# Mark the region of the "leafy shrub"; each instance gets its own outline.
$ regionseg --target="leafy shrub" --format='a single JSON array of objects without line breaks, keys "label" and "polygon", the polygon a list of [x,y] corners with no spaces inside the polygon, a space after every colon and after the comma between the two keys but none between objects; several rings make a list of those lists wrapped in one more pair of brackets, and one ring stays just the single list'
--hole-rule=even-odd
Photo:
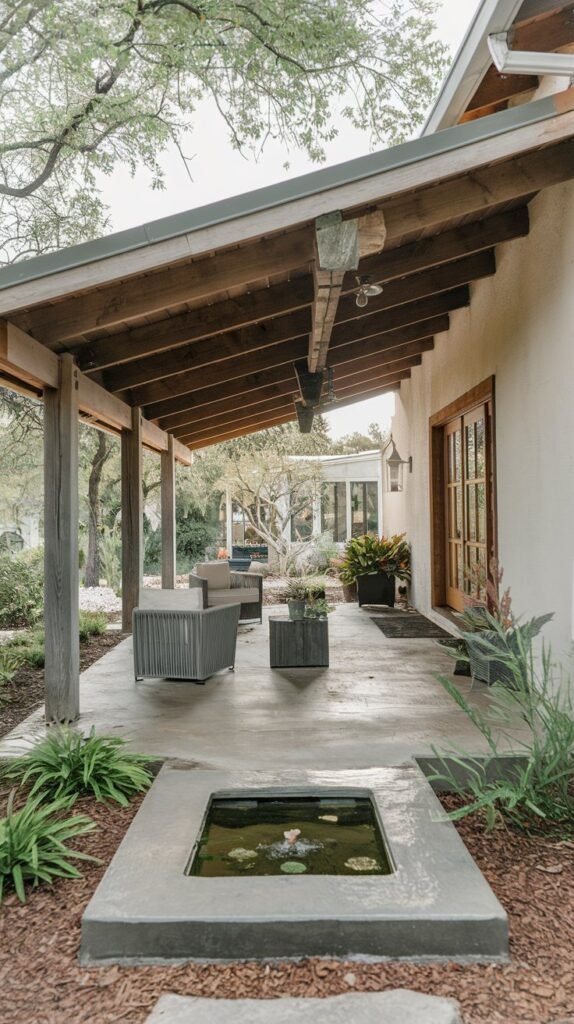
[{"label": "leafy shrub", "polygon": [[[449,815],[456,820],[476,811],[485,812],[487,828],[491,829],[500,816],[515,828],[525,832],[551,831],[570,836],[574,835],[574,706],[568,681],[560,678],[548,652],[543,650],[538,667],[532,652],[532,623],[513,626],[513,645],[507,648],[504,659],[513,679],[512,686],[496,684],[490,688],[491,707],[484,711],[472,706],[448,678],[439,677],[440,683],[486,739],[490,753],[486,758],[474,758],[459,752],[433,751],[440,759],[440,769],[430,777],[430,781],[440,781],[465,798],[464,805]],[[510,739],[513,751],[523,755],[504,779],[496,778],[496,761],[508,747]],[[526,727],[524,739],[514,735],[517,721]],[[456,777],[452,763],[464,769],[465,780]],[[505,629],[499,623],[498,627],[504,635]],[[500,651],[496,649],[496,658],[500,659]]]},{"label": "leafy shrub", "polygon": [[20,626],[31,625],[41,616],[43,608],[43,553],[41,549],[9,555],[0,553],[0,628],[11,628]]},{"label": "leafy shrub", "polygon": [[16,673],[20,667],[23,661],[23,655],[19,652],[10,649],[7,645],[0,646],[0,686],[11,683]]},{"label": "leafy shrub", "polygon": [[102,612],[81,611],[79,617],[79,637],[81,642],[85,642],[93,636],[98,636],[104,634],[107,628],[108,623],[107,616]]},{"label": "leafy shrub", "polygon": [[94,822],[86,815],[64,816],[74,801],[68,798],[61,798],[51,803],[42,804],[42,796],[31,797],[20,810],[13,811],[14,790],[8,800],[6,816],[0,819],[0,903],[7,887],[13,887],[22,903],[26,900],[26,884],[31,882],[34,887],[43,882],[50,884],[58,877],[80,877],[80,873],[70,860],[97,861],[94,857],[69,848],[67,844],[69,840],[92,831],[96,827]]},{"label": "leafy shrub", "polygon": [[10,762],[4,773],[6,778],[17,780],[22,787],[31,784],[31,795],[41,792],[45,799],[57,799],[61,797],[74,797],[84,794],[94,795],[98,801],[112,800],[126,807],[131,797],[148,789],[153,779],[148,767],[150,759],[124,750],[125,743],[121,738],[104,736],[96,737],[93,728],[87,738],[69,728],[62,728],[52,732],[40,743],[26,754]]},{"label": "leafy shrub", "polygon": [[402,580],[409,580],[411,575],[410,562],[410,549],[402,534],[389,537],[378,537],[373,534],[365,534],[348,541],[346,545],[340,571],[340,579],[345,584],[354,584],[359,576],[372,573],[383,572]]}]

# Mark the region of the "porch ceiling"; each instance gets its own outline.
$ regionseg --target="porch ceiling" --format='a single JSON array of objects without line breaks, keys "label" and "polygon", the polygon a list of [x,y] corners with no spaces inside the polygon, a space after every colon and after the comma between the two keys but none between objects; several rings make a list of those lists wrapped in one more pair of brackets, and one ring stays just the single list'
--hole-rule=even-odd
[{"label": "porch ceiling", "polygon": [[[142,407],[145,417],[192,449],[295,419],[294,397],[299,397],[295,365],[310,357],[310,338],[317,315],[316,218],[325,212],[340,211],[344,220],[361,220],[383,211],[386,234],[361,257],[358,270],[341,274],[326,356],[340,406],[396,389],[433,346],[433,336],[449,329],[449,313],[470,303],[470,283],[496,273],[495,246],[528,234],[528,202],[539,189],[574,178],[574,93],[572,89],[557,96],[466,125],[290,183],[233,200],[235,213],[217,218],[214,206],[179,218],[144,227],[140,243],[129,232],[0,272],[0,312],[18,331],[39,343],[49,358],[72,352],[85,380],[106,391],[117,403]],[[356,272],[384,285],[383,293],[361,310],[355,304]]]}]

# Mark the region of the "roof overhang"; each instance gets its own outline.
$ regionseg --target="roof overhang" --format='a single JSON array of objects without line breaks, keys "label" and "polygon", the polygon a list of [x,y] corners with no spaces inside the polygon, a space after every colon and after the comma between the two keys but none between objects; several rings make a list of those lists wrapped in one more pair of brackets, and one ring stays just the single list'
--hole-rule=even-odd
[{"label": "roof overhang", "polygon": [[[58,358],[66,353],[75,357],[80,373],[81,406],[100,424],[123,429],[134,406],[143,410],[149,446],[165,451],[168,434],[191,450],[294,420],[301,399],[297,369],[311,351],[310,340],[322,305],[318,302],[317,231],[323,230],[327,213],[335,234],[351,220],[359,231],[359,265],[342,264],[331,280],[326,365],[330,375],[321,391],[320,412],[398,389],[432,349],[434,336],[448,330],[450,313],[470,304],[470,284],[496,273],[495,246],[528,234],[528,202],[537,191],[574,178],[574,88],[556,95],[458,126],[389,150],[117,235],[0,270],[0,312],[5,318],[4,339],[0,331],[0,373],[51,388],[58,377]],[[385,287],[361,309],[356,302],[356,272]]]}]

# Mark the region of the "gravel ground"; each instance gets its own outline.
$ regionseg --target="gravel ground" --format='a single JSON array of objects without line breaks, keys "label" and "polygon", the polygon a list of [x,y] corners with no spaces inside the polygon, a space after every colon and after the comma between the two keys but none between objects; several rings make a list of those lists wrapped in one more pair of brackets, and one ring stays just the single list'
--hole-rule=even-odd
[{"label": "gravel ground", "polygon": [[79,594],[79,605],[81,610],[98,612],[99,611],[110,613],[115,612],[121,612],[122,608],[121,598],[118,597],[112,588],[108,587],[89,587],[91,588],[80,587]]},{"label": "gravel ground", "polygon": [[574,926],[572,912],[574,896],[574,844],[520,837],[501,828],[487,837],[477,817],[461,822],[459,832],[510,915],[512,963],[487,965],[384,963],[362,963],[312,959],[271,963],[249,962],[219,964],[193,963],[176,966],[81,968],[77,960],[82,912],[137,808],[107,808],[86,801],[77,806],[99,821],[101,832],[77,841],[77,846],[102,858],[103,866],[87,865],[84,879],[58,882],[50,889],[35,891],[24,906],[10,893],[0,910],[0,1022],[11,1024],[142,1024],[162,992],[224,998],[272,998],[287,995],[325,996],[350,991],[380,991],[398,986],[460,1000],[465,1024],[574,1024]]}]

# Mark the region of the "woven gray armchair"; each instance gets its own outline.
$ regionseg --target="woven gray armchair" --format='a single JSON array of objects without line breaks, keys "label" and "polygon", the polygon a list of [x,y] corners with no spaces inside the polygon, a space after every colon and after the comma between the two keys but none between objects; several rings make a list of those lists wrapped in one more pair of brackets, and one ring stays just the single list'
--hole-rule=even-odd
[{"label": "woven gray armchair", "polygon": [[240,621],[258,619],[262,623],[263,587],[263,580],[260,574],[230,571],[229,561],[218,560],[212,562],[200,563],[195,566],[195,572],[189,575],[189,586],[201,592],[202,608],[220,607],[240,600],[241,606]]},{"label": "woven gray armchair", "polygon": [[240,607],[239,603],[208,609],[198,608],[196,595],[187,590],[155,590],[151,589],[140,591],[140,606],[133,611],[133,634],[134,672],[136,681],[146,678],[171,678],[203,682],[217,671],[234,667]]}]

